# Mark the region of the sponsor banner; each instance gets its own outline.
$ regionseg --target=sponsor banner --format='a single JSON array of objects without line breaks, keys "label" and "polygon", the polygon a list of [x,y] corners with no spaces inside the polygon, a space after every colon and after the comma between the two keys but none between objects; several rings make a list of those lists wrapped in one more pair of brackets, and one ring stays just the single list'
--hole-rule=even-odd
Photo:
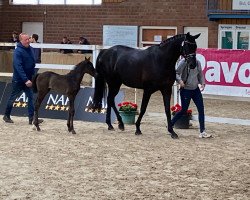
[{"label": "sponsor banner", "polygon": [[232,5],[232,9],[235,10],[250,10],[250,0],[233,0]]},{"label": "sponsor banner", "polygon": [[[39,118],[63,119],[68,119],[69,104],[69,100],[67,96],[53,92],[49,92],[44,99],[39,109]],[[86,108],[92,101],[94,90],[93,88],[89,88],[81,88],[76,97],[74,105],[75,105],[75,113],[74,120],[78,120],[94,122],[106,122],[106,106],[104,106],[101,113],[96,113],[86,112]],[[25,93],[21,93],[16,99],[13,105],[13,108],[11,114],[13,116],[28,116],[28,111],[27,104],[28,100]],[[6,83],[0,83],[0,90],[4,92],[2,96],[2,100],[0,104],[0,114],[4,114],[5,109],[12,89],[12,84],[10,83],[5,87]],[[120,91],[116,97],[116,106],[120,102],[122,102],[124,97],[124,93]],[[112,124],[116,119],[116,117],[112,110],[111,116],[111,120]],[[34,103],[36,98],[37,94],[34,94]],[[2,87],[6,89],[1,89]]]},{"label": "sponsor banner", "polygon": [[[201,63],[201,64],[206,81],[207,86],[204,93],[209,94],[235,96],[250,97],[250,91],[249,93],[250,83],[250,51],[246,50],[234,50],[212,49],[197,49],[197,58]],[[209,87],[213,85],[215,87]],[[217,88],[217,86],[221,86]]]},{"label": "sponsor banner", "polygon": [[0,80],[0,114],[4,113],[5,108],[5,104],[4,106],[2,102],[3,101],[4,93],[7,83],[5,82],[1,82]]},{"label": "sponsor banner", "polygon": [[[15,103],[14,101],[13,108],[11,114],[11,115],[16,116],[28,116],[27,102],[27,98],[25,94],[23,93],[17,97]],[[3,114],[4,114],[7,104],[9,98],[12,90],[12,83],[7,83],[2,97],[0,113]],[[33,100],[35,100],[35,95],[34,98]]]},{"label": "sponsor banner", "polygon": [[230,95],[230,96],[249,97],[250,97],[250,88],[240,87],[225,86],[211,85],[207,85],[204,92],[205,94],[209,94],[220,95],[229,96],[228,94],[229,92],[235,95]]},{"label": "sponsor banner", "polygon": [[[103,100],[103,107],[101,111],[101,113],[95,113],[87,112],[87,107],[94,101],[92,101],[94,93],[94,89],[92,88],[84,88],[84,90],[80,90],[78,94],[81,99],[80,99],[78,107],[75,114],[75,118],[78,120],[94,122],[106,122],[106,115],[107,101],[105,100]],[[124,98],[124,92],[122,91],[120,91],[116,97],[115,100],[115,105],[118,105],[118,103],[122,102]],[[115,113],[114,112],[112,108],[111,111],[111,122],[113,123],[116,119]]]}]

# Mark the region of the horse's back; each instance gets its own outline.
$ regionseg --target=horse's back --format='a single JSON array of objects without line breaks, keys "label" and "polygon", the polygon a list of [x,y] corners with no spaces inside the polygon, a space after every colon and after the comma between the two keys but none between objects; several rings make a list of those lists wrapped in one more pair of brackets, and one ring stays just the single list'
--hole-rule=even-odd
[{"label": "horse's back", "polygon": [[45,71],[47,72],[44,72],[38,75],[38,79],[40,83],[40,81],[44,81],[44,82],[49,80],[53,77],[55,77],[55,78],[59,76],[60,76],[60,75],[54,72],[50,71]]},{"label": "horse's back", "polygon": [[142,89],[146,84],[152,82],[156,83],[159,80],[155,80],[159,75],[160,68],[162,67],[160,63],[156,59],[155,55],[157,52],[157,47],[145,49],[143,50],[121,45],[117,45],[103,51],[97,61],[97,71],[103,73],[108,83],[114,81],[112,82],[120,83],[124,84],[129,87],[138,88]]},{"label": "horse's back", "polygon": [[63,76],[61,75],[60,75],[54,72],[49,71],[45,71],[47,72],[44,72],[38,75],[38,78],[37,76],[36,82],[38,89],[49,89],[47,88],[51,89],[55,85],[60,85],[60,81],[61,82],[59,77]]}]

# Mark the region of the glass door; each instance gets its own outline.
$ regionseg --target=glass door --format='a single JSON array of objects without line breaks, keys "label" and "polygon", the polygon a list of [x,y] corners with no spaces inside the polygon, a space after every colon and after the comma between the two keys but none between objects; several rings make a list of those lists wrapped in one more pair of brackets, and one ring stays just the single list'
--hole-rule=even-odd
[{"label": "glass door", "polygon": [[249,37],[250,31],[237,31],[237,49],[243,49],[248,50],[249,48]]},{"label": "glass door", "polygon": [[221,34],[221,48],[224,49],[233,49],[233,41],[234,43],[233,38],[233,32],[231,31],[222,31]]}]

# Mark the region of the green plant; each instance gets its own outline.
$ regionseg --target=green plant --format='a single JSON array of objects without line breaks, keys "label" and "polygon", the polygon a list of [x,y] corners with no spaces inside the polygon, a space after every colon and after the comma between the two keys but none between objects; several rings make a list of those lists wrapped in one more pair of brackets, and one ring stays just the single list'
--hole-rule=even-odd
[{"label": "green plant", "polygon": [[119,111],[128,112],[135,112],[137,111],[137,107],[138,107],[136,103],[128,102],[123,102],[118,104],[119,110]]}]

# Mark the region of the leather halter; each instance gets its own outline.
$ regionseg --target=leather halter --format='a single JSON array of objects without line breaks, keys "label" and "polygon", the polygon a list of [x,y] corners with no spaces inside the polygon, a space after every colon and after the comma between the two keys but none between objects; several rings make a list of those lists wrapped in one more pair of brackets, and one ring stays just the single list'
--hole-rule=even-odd
[{"label": "leather halter", "polygon": [[186,37],[182,43],[181,48],[181,53],[184,58],[187,59],[191,57],[196,55],[196,53],[194,53],[186,54],[185,51],[184,47],[185,43],[191,44],[192,45],[196,45],[196,43],[194,42],[190,42],[186,40]]}]

